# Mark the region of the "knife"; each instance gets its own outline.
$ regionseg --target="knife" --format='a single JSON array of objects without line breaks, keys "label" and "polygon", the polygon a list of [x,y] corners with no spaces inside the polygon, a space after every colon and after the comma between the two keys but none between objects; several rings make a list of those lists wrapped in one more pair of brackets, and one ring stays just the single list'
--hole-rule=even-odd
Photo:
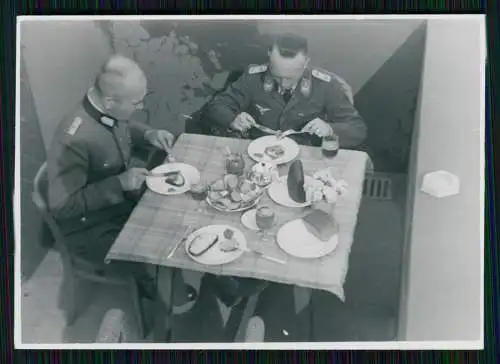
[{"label": "knife", "polygon": [[266,127],[255,123],[256,124],[252,124],[255,128],[260,130],[266,133],[274,135],[277,135],[279,132]]},{"label": "knife", "polygon": [[175,253],[181,244],[186,241],[186,240],[191,234],[195,229],[196,228],[189,228],[191,229],[187,229],[184,237],[174,246],[170,252],[167,257],[167,259],[170,259]]}]

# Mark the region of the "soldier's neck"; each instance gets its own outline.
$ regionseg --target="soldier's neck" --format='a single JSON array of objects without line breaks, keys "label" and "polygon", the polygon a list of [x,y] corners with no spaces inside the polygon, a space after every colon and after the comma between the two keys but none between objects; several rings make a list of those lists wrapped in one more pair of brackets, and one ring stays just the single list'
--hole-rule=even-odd
[{"label": "soldier's neck", "polygon": [[108,114],[102,104],[95,88],[91,88],[87,93],[87,98],[89,102],[95,109],[101,113],[101,114],[106,115]]}]

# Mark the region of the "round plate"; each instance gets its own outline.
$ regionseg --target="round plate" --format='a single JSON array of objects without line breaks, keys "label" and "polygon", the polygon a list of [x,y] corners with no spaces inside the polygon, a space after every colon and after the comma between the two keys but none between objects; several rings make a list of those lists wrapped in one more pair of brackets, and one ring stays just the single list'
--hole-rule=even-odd
[{"label": "round plate", "polygon": [[[296,202],[290,198],[288,191],[287,179],[288,175],[281,177],[278,181],[274,182],[267,190],[269,197],[276,203],[286,207],[305,207],[311,205],[311,201],[308,201],[301,203]],[[308,183],[312,181],[312,177],[308,176],[305,176],[305,183]]]},{"label": "round plate", "polygon": [[237,209],[229,210],[231,209],[225,209],[214,204],[213,203],[207,196],[206,201],[210,206],[219,211],[224,212],[240,212],[248,210],[256,206],[262,197],[262,195],[259,196],[259,197],[254,200],[252,204],[248,205],[246,205]]},{"label": "round plate", "polygon": [[338,244],[338,234],[335,234],[329,241],[325,242],[318,239],[307,230],[302,219],[297,219],[289,222],[282,226],[277,235],[277,242],[281,249],[292,256],[300,258],[307,258],[311,259],[315,258],[319,258],[327,255],[334,251]]},{"label": "round plate", "polygon": [[[234,227],[226,225],[210,225],[197,230],[188,236],[185,243],[185,250],[188,256],[195,261],[201,264],[208,265],[220,265],[229,263],[239,258],[247,249],[247,242],[242,232]],[[219,237],[219,242],[212,247],[202,255],[197,257],[192,256],[188,251],[190,244],[195,237],[202,234],[217,234]],[[224,252],[220,250],[219,245],[220,241],[225,240],[223,233],[227,229],[231,229],[234,233],[234,238],[239,242],[240,249],[233,252]]]},{"label": "round plate", "polygon": [[260,229],[256,223],[256,209],[253,209],[246,212],[242,215],[241,220],[242,224],[249,229],[257,231],[261,230]]},{"label": "round plate", "polygon": [[[281,164],[286,163],[291,161],[297,157],[299,153],[299,145],[295,141],[291,139],[286,137],[280,140],[279,140],[273,135],[269,135],[256,139],[249,144],[247,151],[248,155],[254,160],[258,162],[269,162],[275,164]],[[264,150],[268,147],[273,146],[278,145],[282,147],[285,151],[284,155],[276,159],[272,159],[269,155],[264,154]]]},{"label": "round plate", "polygon": [[189,190],[192,185],[199,183],[200,179],[200,172],[193,166],[182,163],[166,163],[155,168],[150,172],[155,173],[165,173],[173,171],[180,171],[185,180],[185,185],[178,187],[165,183],[165,177],[150,176],[146,178],[146,183],[149,189],[157,193],[165,195],[175,195],[184,193]]}]

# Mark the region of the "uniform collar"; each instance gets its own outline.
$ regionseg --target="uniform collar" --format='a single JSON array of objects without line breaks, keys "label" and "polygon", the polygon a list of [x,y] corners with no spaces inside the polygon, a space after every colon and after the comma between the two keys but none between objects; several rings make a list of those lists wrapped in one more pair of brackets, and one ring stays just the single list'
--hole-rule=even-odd
[{"label": "uniform collar", "polygon": [[83,107],[88,114],[95,120],[101,124],[107,127],[112,128],[116,125],[117,121],[116,119],[108,115],[101,111],[98,107],[92,100],[88,92],[84,99],[83,103]]}]

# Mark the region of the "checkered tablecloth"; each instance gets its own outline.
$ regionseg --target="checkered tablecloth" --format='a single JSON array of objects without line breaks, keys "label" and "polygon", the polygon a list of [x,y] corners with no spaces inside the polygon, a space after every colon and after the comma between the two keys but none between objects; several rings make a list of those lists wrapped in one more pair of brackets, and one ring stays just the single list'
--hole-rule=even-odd
[{"label": "checkered tablecloth", "polygon": [[[309,174],[321,168],[331,167],[336,178],[343,179],[349,184],[348,194],[340,198],[335,208],[335,217],[340,226],[339,245],[332,254],[319,259],[310,260],[295,258],[282,251],[275,241],[259,242],[259,234],[246,228],[240,223],[243,212],[223,213],[212,208],[204,201],[196,201],[187,194],[166,196],[147,191],[136,207],[108,254],[107,260],[118,260],[139,262],[211,273],[215,274],[257,278],[276,282],[329,291],[344,300],[343,286],[348,269],[348,262],[362,194],[363,183],[366,169],[372,165],[368,156],[365,152],[340,150],[338,156],[332,159],[322,158],[320,148],[301,146],[299,157],[303,162],[305,173]],[[286,266],[267,260],[252,252],[248,252],[234,262],[221,266],[205,266],[197,263],[188,257],[183,246],[179,247],[173,257],[168,260],[167,256],[176,243],[192,228],[200,228],[212,224],[225,224],[238,228],[244,233],[250,248],[258,243],[259,249],[267,255],[286,261]],[[214,181],[224,176],[225,151],[226,147],[235,152],[245,152],[250,142],[246,140],[190,134],[182,134],[171,152],[176,160],[197,167],[203,181]],[[277,212],[279,223],[274,232],[286,222],[303,216],[308,212],[308,208],[288,208],[275,204],[266,193],[258,205],[268,204]],[[286,175],[290,164],[280,167],[280,175]],[[248,157],[247,166],[253,164]]]}]

